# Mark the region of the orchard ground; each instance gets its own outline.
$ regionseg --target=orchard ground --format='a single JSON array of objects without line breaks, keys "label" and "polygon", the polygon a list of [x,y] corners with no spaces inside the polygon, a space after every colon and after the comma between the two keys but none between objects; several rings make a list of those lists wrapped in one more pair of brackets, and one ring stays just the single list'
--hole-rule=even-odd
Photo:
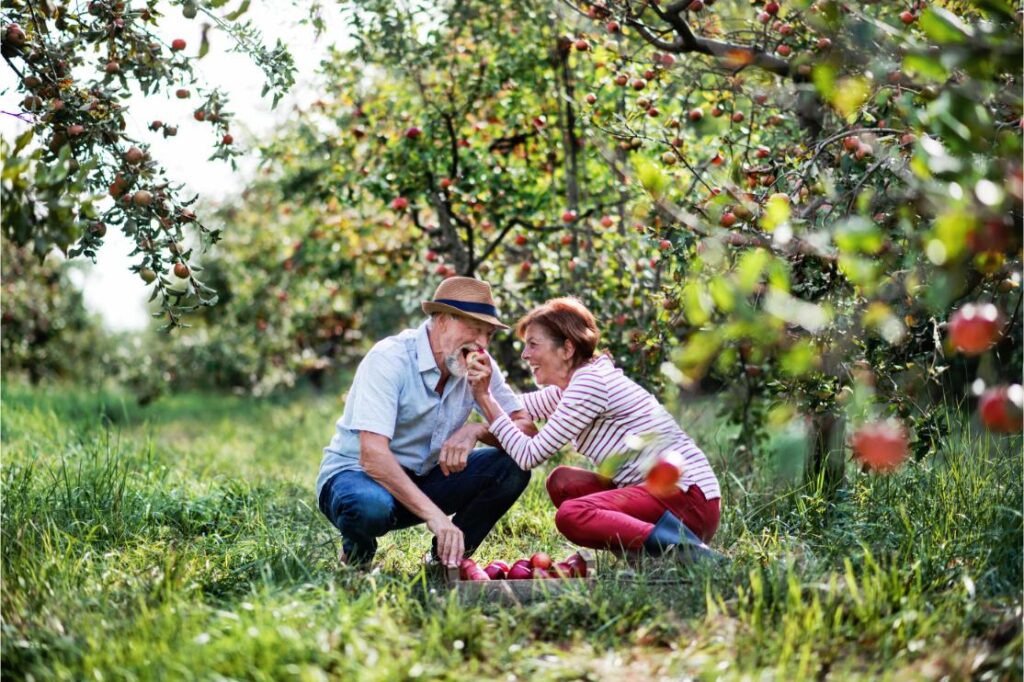
[{"label": "orchard ground", "polygon": [[[30,388],[10,379],[3,385],[3,667],[11,679],[563,679],[752,678],[913,679],[1021,679],[1022,490],[1021,439],[977,437],[967,416],[950,411],[951,433],[934,458],[910,463],[891,476],[868,475],[848,466],[847,481],[833,505],[811,488],[771,480],[763,473],[780,467],[741,468],[726,447],[728,431],[698,406],[686,406],[680,420],[713,457],[725,490],[723,523],[713,543],[733,558],[726,570],[678,572],[661,565],[629,578],[612,559],[601,562],[602,577],[593,591],[570,590],[545,602],[515,607],[462,603],[418,567],[430,538],[421,527],[385,537],[373,573],[339,572],[335,560],[338,536],[316,510],[312,489],[321,449],[342,406],[340,392],[302,393],[266,400],[192,393],[163,398],[143,409],[121,394],[71,386]],[[542,482],[552,465],[580,460],[565,454],[536,471],[529,489],[480,550],[478,558],[514,560],[541,549],[560,559],[573,550],[556,532]],[[780,436],[758,458],[789,451]]]}]

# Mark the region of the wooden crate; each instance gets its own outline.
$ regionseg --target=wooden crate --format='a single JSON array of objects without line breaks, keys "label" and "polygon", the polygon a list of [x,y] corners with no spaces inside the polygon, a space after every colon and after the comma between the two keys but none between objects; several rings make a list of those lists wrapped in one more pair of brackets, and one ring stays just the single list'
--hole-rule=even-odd
[{"label": "wooden crate", "polygon": [[591,552],[579,551],[587,564],[587,576],[583,578],[531,579],[478,581],[460,580],[459,569],[455,567],[446,568],[446,583],[458,593],[460,599],[471,601],[485,600],[509,604],[523,604],[547,598],[554,595],[573,590],[591,590],[596,581],[595,560]]}]

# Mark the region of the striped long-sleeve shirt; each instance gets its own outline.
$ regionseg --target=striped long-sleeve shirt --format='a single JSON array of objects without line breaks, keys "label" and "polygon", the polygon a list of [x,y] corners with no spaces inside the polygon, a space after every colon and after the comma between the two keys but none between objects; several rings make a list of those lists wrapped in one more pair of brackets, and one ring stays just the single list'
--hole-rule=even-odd
[{"label": "striped long-sleeve shirt", "polygon": [[547,423],[536,436],[530,437],[521,432],[503,412],[491,423],[490,430],[506,451],[523,469],[528,470],[540,464],[571,442],[577,451],[600,467],[610,457],[622,457],[612,478],[616,486],[621,487],[642,483],[647,469],[658,455],[673,450],[682,455],[684,466],[679,485],[684,491],[697,484],[708,500],[720,497],[719,483],[705,455],[653,395],[626,377],[607,355],[602,355],[577,369],[565,390],[552,386],[520,396],[532,419],[547,419]]}]

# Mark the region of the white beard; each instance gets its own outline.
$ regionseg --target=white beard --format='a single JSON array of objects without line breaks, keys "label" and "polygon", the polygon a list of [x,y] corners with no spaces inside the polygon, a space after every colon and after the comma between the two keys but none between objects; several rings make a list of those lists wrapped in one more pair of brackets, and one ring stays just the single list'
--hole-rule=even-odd
[{"label": "white beard", "polygon": [[461,362],[462,356],[461,350],[457,350],[444,358],[445,365],[451,375],[457,379],[464,378],[467,374],[467,366]]}]

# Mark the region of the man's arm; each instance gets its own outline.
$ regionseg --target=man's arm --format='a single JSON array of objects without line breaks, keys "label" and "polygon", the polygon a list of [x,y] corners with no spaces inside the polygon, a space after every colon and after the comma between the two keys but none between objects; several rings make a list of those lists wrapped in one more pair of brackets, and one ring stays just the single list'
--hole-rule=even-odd
[{"label": "man's arm", "polygon": [[[486,424],[476,423],[467,423],[453,434],[444,444],[441,449],[438,462],[443,474],[447,476],[451,473],[459,472],[465,469],[470,454],[478,441],[486,445],[501,447],[496,438],[490,433]],[[527,435],[532,437],[537,434],[537,429],[525,410],[517,410],[512,416],[517,427]]]},{"label": "man's arm", "polygon": [[390,438],[363,430],[360,434],[360,464],[364,472],[394,496],[397,501],[418,517],[424,520],[428,528],[437,538],[438,556],[445,565],[456,566],[463,559],[464,547],[463,534],[450,520],[412,481],[398,463],[390,448]]}]

